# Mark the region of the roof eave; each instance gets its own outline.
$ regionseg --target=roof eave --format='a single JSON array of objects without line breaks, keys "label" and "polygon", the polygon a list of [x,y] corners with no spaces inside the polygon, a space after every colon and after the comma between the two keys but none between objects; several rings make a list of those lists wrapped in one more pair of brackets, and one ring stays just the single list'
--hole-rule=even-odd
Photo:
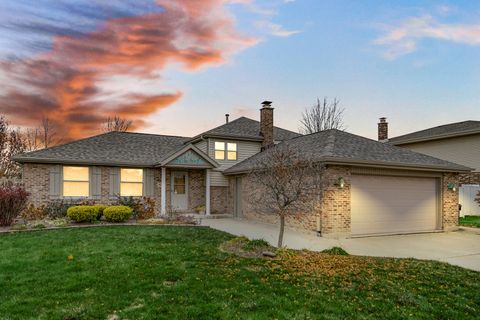
[{"label": "roof eave", "polygon": [[50,164],[58,164],[81,165],[86,165],[105,166],[122,167],[120,166],[129,167],[137,167],[141,168],[150,167],[154,167],[154,163],[143,163],[121,162],[123,161],[115,162],[102,161],[80,160],[63,159],[41,158],[17,158],[13,160],[20,163],[27,163]]},{"label": "roof eave", "polygon": [[[368,161],[355,160],[345,159],[329,158],[325,158],[317,162],[321,163],[339,165],[356,166],[373,167],[382,168],[410,170],[421,171],[444,172],[470,172],[474,170],[473,168],[463,167],[463,166],[455,168],[437,165],[410,164],[394,162]],[[245,169],[241,170],[228,171],[222,173],[225,175],[236,175],[245,174],[251,171],[253,169]]]},{"label": "roof eave", "polygon": [[457,137],[465,136],[469,135],[480,134],[480,129],[477,129],[473,130],[468,130],[459,132],[437,135],[429,137],[418,138],[408,139],[401,139],[401,137],[399,137],[398,141],[395,141],[396,138],[391,138],[388,142],[394,145],[402,145],[406,144],[423,142],[439,140]]}]

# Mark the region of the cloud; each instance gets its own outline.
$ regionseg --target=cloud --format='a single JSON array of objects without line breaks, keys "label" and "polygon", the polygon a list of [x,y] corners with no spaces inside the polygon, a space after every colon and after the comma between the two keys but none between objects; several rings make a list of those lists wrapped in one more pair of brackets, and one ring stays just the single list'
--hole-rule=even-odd
[{"label": "cloud", "polygon": [[291,36],[303,32],[300,30],[286,30],[282,25],[271,22],[272,21],[260,20],[262,21],[257,21],[256,25],[261,29],[265,30],[268,34],[278,37],[289,37]]},{"label": "cloud", "polygon": [[[54,35],[50,50],[25,58],[0,61],[0,75],[5,84],[0,97],[0,112],[12,117],[12,121],[24,125],[34,125],[43,117],[47,116],[58,123],[67,139],[71,139],[98,133],[102,121],[110,116],[117,115],[132,119],[137,128],[145,124],[144,118],[178,101],[183,96],[181,91],[162,90],[162,72],[171,65],[180,65],[182,69],[192,71],[225,63],[235,53],[255,44],[256,40],[242,35],[236,30],[233,18],[225,8],[226,0],[157,0],[156,4],[161,10],[130,16],[124,15],[106,20],[93,31],[81,34],[69,32]],[[136,92],[129,90],[128,82],[114,101],[106,101],[101,97],[108,94],[103,85],[108,79],[120,76],[136,81],[142,79],[157,80],[158,91],[154,94],[150,92]],[[54,27],[42,26],[41,33],[58,32]]]},{"label": "cloud", "polygon": [[374,44],[385,47],[384,56],[387,60],[392,60],[404,55],[411,53],[417,50],[419,42],[428,39],[440,40],[475,46],[480,46],[480,24],[456,24],[440,23],[430,15],[425,15],[421,16],[408,18],[397,25],[392,25],[386,26],[386,33],[374,40]]}]

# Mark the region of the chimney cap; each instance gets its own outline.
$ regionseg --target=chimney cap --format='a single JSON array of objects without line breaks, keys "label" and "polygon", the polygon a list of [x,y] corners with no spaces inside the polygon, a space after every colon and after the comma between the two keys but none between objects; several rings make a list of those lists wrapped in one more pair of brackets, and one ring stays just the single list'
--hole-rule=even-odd
[{"label": "chimney cap", "polygon": [[379,119],[381,123],[385,123],[387,118],[385,117],[380,117]]},{"label": "chimney cap", "polygon": [[267,108],[270,107],[271,107],[272,101],[268,101],[266,100],[261,103],[263,107]]}]

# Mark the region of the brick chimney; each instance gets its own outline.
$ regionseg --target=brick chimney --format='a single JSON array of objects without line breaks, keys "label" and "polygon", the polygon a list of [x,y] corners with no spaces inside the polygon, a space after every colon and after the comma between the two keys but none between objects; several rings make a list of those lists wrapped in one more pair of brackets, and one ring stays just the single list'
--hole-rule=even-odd
[{"label": "brick chimney", "polygon": [[388,122],[386,122],[386,117],[382,117],[379,119],[378,128],[378,141],[384,142],[382,141],[388,141]]},{"label": "brick chimney", "polygon": [[271,107],[272,101],[264,101],[260,110],[260,135],[263,136],[262,146],[262,150],[268,149],[270,147],[274,145],[273,130],[273,114],[274,108]]}]

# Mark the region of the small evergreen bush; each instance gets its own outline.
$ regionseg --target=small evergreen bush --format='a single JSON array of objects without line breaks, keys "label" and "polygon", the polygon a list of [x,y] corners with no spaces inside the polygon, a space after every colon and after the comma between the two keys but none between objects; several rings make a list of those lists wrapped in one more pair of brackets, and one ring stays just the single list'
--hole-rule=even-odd
[{"label": "small evergreen bush", "polygon": [[105,209],[103,213],[106,220],[110,222],[123,222],[127,220],[131,217],[133,213],[133,209],[127,206],[110,206]]},{"label": "small evergreen bush", "polygon": [[97,220],[97,215],[99,210],[97,209],[93,206],[72,206],[74,207],[69,207],[67,210],[67,217],[76,222],[93,222]]}]

